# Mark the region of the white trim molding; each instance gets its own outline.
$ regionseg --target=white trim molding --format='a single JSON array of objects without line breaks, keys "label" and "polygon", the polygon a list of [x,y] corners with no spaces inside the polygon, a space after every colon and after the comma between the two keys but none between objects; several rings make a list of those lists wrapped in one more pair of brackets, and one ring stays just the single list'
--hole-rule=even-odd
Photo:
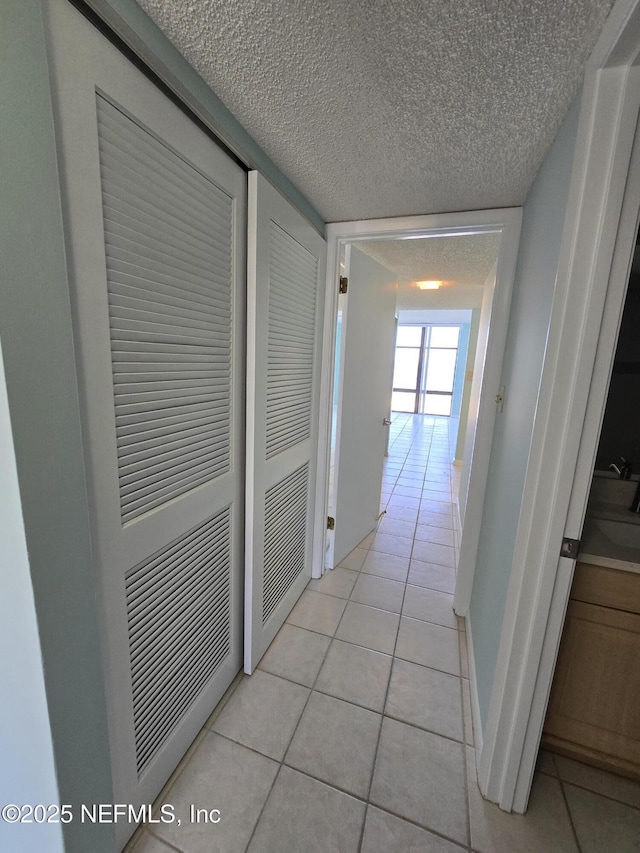
[{"label": "white trim molding", "polygon": [[468,617],[464,617],[465,621],[465,630],[467,642],[467,649],[472,722],[473,728],[473,741],[477,756],[483,752],[483,738],[476,673],[475,660],[471,622]]},{"label": "white trim molding", "polygon": [[[499,386],[517,256],[522,215],[522,208],[499,209],[334,223],[327,224],[326,235],[328,246],[323,361],[322,368],[318,467],[314,535],[314,554],[312,576],[319,577],[324,569],[326,522],[329,487],[329,463],[337,307],[337,287],[341,247],[361,241],[474,235],[486,233],[501,233],[501,238],[495,276],[491,276],[483,306],[488,334],[480,368],[476,363],[472,396],[477,402],[477,422],[474,439],[469,450],[471,469],[469,479],[469,491],[475,494],[474,504],[480,515],[488,471],[489,455],[496,411],[494,398]],[[465,590],[463,599],[468,607],[468,591],[472,586],[481,518],[470,513],[465,521],[467,529],[463,530],[462,551],[466,556],[458,570],[459,582]],[[463,616],[467,609],[455,607],[457,612]]]},{"label": "white trim molding", "polygon": [[[585,77],[578,134],[544,366],[516,540],[504,621],[478,776],[482,794],[508,811],[525,812],[573,574],[574,561],[558,557],[563,536],[579,538],[585,511],[568,514],[591,388],[608,287],[621,218],[640,104],[640,69],[633,66],[640,49],[640,0],[618,0],[593,53]],[[630,215],[637,227],[638,203]],[[597,442],[598,428],[590,442]],[[634,233],[628,222],[625,230]]]}]

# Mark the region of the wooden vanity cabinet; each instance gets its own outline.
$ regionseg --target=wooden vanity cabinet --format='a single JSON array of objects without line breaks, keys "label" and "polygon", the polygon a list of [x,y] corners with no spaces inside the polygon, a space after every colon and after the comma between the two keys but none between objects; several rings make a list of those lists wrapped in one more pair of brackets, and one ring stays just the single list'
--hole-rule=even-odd
[{"label": "wooden vanity cabinet", "polygon": [[640,779],[640,574],[577,562],[542,739],[543,746],[582,761],[635,778]]}]

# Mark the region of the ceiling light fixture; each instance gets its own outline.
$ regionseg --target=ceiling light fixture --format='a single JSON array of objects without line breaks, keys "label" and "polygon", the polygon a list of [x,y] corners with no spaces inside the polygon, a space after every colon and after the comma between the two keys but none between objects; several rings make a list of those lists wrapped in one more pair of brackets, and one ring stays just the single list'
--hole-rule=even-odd
[{"label": "ceiling light fixture", "polygon": [[425,280],[423,281],[417,281],[416,284],[419,289],[424,290],[437,290],[442,286],[443,282],[434,280]]}]

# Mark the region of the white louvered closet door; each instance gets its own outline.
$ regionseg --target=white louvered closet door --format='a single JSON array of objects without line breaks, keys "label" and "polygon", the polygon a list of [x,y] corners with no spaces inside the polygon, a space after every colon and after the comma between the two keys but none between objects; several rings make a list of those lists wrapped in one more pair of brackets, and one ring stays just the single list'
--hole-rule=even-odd
[{"label": "white louvered closet door", "polygon": [[257,172],[249,173],[247,428],[247,521],[245,608],[245,671],[251,673],[310,579],[317,449],[321,343],[326,256],[326,242],[300,214]]},{"label": "white louvered closet door", "polygon": [[[52,0],[48,6],[50,52],[54,82],[62,188],[66,216],[71,297],[74,313],[79,385],[84,416],[84,436],[100,601],[103,606],[102,630],[116,802],[138,804],[152,801],[242,664],[242,612],[244,484],[244,377],[246,173],[64,0]],[[119,826],[121,844],[131,828]]]}]

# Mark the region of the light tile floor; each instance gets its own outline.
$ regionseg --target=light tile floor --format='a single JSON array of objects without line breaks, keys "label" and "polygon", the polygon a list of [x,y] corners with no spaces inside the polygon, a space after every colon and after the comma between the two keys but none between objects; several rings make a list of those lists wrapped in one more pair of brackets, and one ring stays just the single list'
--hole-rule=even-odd
[{"label": "light tile floor", "polygon": [[[389,457],[385,465],[382,505],[386,512],[377,529],[333,571],[309,585],[251,678],[244,677],[221,709],[217,709],[162,796],[184,818],[180,827],[157,823],[140,831],[129,849],[138,853],[335,853],[454,853],[467,850],[479,853],[625,853],[640,850],[640,784],[543,752],[540,757],[527,815],[509,815],[481,799],[475,780],[475,759],[464,626],[452,610],[458,540],[452,502],[452,479],[447,419],[395,414]],[[220,810],[220,823],[191,823],[186,815],[189,806]]]}]

